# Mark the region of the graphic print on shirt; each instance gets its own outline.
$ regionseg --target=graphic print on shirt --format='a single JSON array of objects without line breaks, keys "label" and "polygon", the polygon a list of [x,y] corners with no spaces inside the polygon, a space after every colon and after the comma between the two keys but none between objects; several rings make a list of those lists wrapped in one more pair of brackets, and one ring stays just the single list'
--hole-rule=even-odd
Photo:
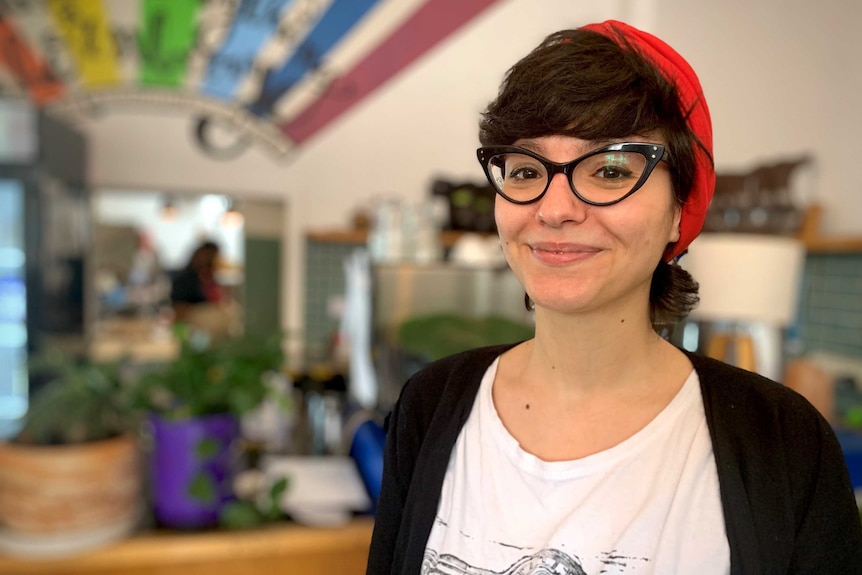
[{"label": "graphic print on shirt", "polygon": [[522,557],[505,570],[497,572],[470,565],[453,555],[448,554],[438,555],[435,551],[427,550],[424,557],[421,571],[421,575],[587,575],[576,558],[555,549],[544,549],[532,555]]},{"label": "graphic print on shirt", "polygon": [[[430,548],[425,551],[420,575],[588,575],[578,557],[554,548],[547,548],[528,554],[531,549],[508,544],[497,541],[492,543],[504,547],[513,548],[525,553],[506,569],[496,571],[472,565],[450,553],[440,553]],[[620,553],[616,550],[601,553],[598,559],[601,565],[601,571],[596,575],[606,575],[630,573],[635,574],[638,569],[636,565],[633,572],[628,571],[632,561],[647,563],[651,562],[648,558],[628,556]],[[445,529],[450,526],[438,516],[435,520],[435,524]],[[461,537],[472,540],[474,537],[459,531]]]},{"label": "graphic print on shirt", "polygon": [[[545,549],[530,555],[524,556],[502,571],[493,571],[470,565],[452,554],[439,554],[432,550],[426,550],[423,560],[421,575],[588,575],[577,558],[556,549]],[[632,560],[648,563],[648,559],[621,555],[614,552],[602,553],[601,562],[603,567],[599,575],[609,575],[613,573],[623,574],[631,564],[627,562]]]}]

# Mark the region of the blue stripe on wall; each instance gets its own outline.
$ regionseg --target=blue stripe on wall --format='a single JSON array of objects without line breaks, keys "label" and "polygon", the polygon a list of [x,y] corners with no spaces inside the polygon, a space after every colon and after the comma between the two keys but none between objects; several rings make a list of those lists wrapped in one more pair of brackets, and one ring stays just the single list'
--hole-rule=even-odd
[{"label": "blue stripe on wall", "polygon": [[325,54],[337,44],[363,17],[379,0],[335,0],[307,36],[297,47],[294,53],[281,68],[267,72],[259,97],[250,107],[251,112],[260,116],[269,115],[276,101],[302,79],[305,75],[319,67]]},{"label": "blue stripe on wall", "polygon": [[296,0],[243,0],[237,10],[228,36],[220,50],[212,56],[201,91],[212,96],[223,99],[231,99],[242,81],[250,71],[254,61],[261,48],[278,30],[281,13]]}]

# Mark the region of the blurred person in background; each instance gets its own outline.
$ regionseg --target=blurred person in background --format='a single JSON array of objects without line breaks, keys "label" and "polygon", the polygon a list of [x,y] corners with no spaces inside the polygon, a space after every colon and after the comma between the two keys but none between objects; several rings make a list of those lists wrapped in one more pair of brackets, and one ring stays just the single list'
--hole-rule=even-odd
[{"label": "blurred person in background", "polygon": [[171,302],[176,322],[183,323],[207,332],[216,339],[232,333],[236,330],[237,312],[236,305],[225,286],[219,283],[216,276],[221,248],[214,242],[205,240],[193,252],[187,264],[172,280],[171,293]]}]

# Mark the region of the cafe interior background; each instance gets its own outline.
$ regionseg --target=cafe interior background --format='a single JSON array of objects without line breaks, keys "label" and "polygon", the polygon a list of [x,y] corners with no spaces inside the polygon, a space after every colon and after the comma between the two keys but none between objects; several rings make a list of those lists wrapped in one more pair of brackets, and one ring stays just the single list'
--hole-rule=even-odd
[{"label": "cafe interior background", "polygon": [[[373,484],[355,452],[357,411],[375,426],[394,400],[404,377],[435,354],[529,331],[530,317],[494,241],[491,201],[475,155],[478,114],[494,95],[507,68],[553,30],[606,19],[621,19],[658,35],[680,51],[699,73],[712,113],[719,184],[704,236],[683,259],[704,285],[704,308],[666,334],[679,344],[746,366],[804,392],[841,432],[855,485],[862,485],[859,441],[851,431],[862,422],[862,172],[856,168],[862,113],[851,96],[862,91],[862,40],[855,29],[862,15],[859,2],[626,0],[595,2],[511,0],[7,0],[0,3],[0,430],[7,440],[15,434],[40,382],[28,373],[27,362],[54,347],[89,361],[121,360],[142,365],[169,363],[179,350],[169,306],[170,279],[182,269],[196,244],[208,238],[221,246],[217,278],[230,289],[234,305],[228,323],[198,325],[234,335],[280,336],[285,358],[279,374],[294,392],[288,413],[257,415],[267,423],[246,422],[294,474],[284,499],[290,517],[302,517],[299,499],[325,483],[313,462],[338,461],[337,475],[363,492],[343,504],[352,514],[373,503]],[[124,537],[140,532],[141,520]]]}]

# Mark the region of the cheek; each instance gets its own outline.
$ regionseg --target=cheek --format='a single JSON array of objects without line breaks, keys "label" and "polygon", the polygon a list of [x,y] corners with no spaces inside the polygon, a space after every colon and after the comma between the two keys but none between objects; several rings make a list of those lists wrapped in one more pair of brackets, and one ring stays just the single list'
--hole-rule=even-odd
[{"label": "cheek", "polygon": [[512,210],[513,206],[498,196],[495,201],[495,220],[499,237],[502,245],[505,249],[511,238],[513,231],[517,226],[517,213]]},{"label": "cheek", "polygon": [[634,210],[633,218],[627,222],[632,230],[636,229],[641,237],[640,243],[647,246],[665,249],[668,243],[677,242],[680,236],[680,227],[681,209],[668,194],[668,196],[654,198],[650,201],[645,203],[640,210]]},{"label": "cheek", "polygon": [[645,254],[661,254],[666,248],[667,244],[675,241],[679,238],[678,220],[674,213],[668,211],[662,212],[663,206],[654,204],[641,210],[634,210],[615,220],[613,224],[614,228],[620,235],[622,241],[637,252]]},{"label": "cheek", "polygon": [[520,242],[519,237],[526,225],[526,219],[530,216],[523,213],[530,211],[523,206],[512,205],[505,201],[498,198],[495,208],[495,218],[499,242],[505,259],[510,268],[517,273],[520,266],[519,262],[522,255],[519,251]]}]

